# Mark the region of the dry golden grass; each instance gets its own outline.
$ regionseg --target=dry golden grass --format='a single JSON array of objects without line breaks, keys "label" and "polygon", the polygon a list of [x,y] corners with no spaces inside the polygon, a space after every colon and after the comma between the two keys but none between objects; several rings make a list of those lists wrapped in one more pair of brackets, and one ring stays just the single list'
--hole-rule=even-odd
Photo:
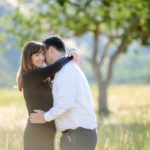
[{"label": "dry golden grass", "polygon": [[[112,112],[109,117],[103,117],[97,116],[98,120],[98,132],[99,138],[96,150],[149,150],[150,144],[150,101],[150,85],[141,86],[125,85],[121,85],[119,86],[111,86],[108,90],[108,102],[110,111]],[[0,150],[23,150],[23,142],[22,137],[27,118],[27,113],[24,101],[21,93],[15,90],[0,90]],[[94,104],[96,110],[97,108],[97,100],[98,92],[96,86],[91,87],[94,99]],[[57,150],[59,149],[59,140],[60,134],[56,138],[56,143]]]}]

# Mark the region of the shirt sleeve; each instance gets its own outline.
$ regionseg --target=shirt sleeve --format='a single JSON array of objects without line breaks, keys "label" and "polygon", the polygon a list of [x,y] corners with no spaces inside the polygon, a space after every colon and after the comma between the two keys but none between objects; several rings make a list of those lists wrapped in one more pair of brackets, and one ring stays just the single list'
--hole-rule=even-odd
[{"label": "shirt sleeve", "polygon": [[64,113],[69,111],[75,107],[75,97],[76,93],[75,74],[70,70],[63,70],[62,74],[59,74],[59,78],[58,76],[56,84],[55,86],[57,87],[57,92],[55,93],[53,93],[54,99],[54,105],[49,111],[45,112],[44,117],[47,122],[48,120],[48,122],[53,120],[64,114]]},{"label": "shirt sleeve", "polygon": [[30,81],[31,80],[33,84],[37,82],[39,83],[40,82],[46,78],[51,76],[55,73],[59,71],[62,67],[72,59],[72,57],[68,58],[64,57],[60,59],[54,63],[50,65],[49,65],[46,67],[39,69],[33,69],[24,73],[23,75],[23,79],[26,81]]}]

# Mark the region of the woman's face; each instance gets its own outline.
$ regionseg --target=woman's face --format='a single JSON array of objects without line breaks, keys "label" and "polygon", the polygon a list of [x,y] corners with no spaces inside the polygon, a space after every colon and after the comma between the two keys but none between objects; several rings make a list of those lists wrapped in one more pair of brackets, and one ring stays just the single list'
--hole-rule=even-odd
[{"label": "woman's face", "polygon": [[45,58],[43,50],[42,52],[36,53],[31,56],[32,62],[33,67],[36,68],[40,68],[44,67],[44,62]]}]

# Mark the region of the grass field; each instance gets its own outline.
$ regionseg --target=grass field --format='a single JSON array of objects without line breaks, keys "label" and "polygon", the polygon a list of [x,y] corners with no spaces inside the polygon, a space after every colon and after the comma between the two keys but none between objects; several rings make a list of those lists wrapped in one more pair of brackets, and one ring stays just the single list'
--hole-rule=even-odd
[{"label": "grass field", "polygon": [[[109,117],[103,117],[97,116],[98,124],[98,142],[96,150],[150,150],[150,85],[141,86],[125,85],[119,86],[110,86],[108,93],[108,102],[111,113]],[[23,132],[26,122],[27,117],[27,113],[22,95],[22,94],[15,90],[9,90],[3,89],[5,90],[0,90],[0,150],[23,150],[23,139],[22,141]],[[98,92],[96,87],[92,87],[92,94],[93,92],[95,110],[97,111],[97,103],[96,99],[97,99]],[[59,140],[60,134],[58,134],[56,140],[56,146],[57,150],[59,150]]]}]

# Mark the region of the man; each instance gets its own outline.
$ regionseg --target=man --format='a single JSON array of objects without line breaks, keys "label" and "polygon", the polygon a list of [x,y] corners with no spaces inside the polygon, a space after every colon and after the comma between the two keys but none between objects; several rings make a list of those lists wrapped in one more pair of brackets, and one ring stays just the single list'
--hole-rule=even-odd
[{"label": "man", "polygon": [[[92,97],[89,85],[87,80],[85,76],[80,68],[74,61],[70,61],[55,75],[53,87],[52,91],[54,100],[54,105],[48,112],[44,112],[41,110],[35,110],[35,113],[30,114],[30,119],[31,123],[43,123],[55,120],[56,128],[58,131],[62,132],[62,136],[60,142],[60,150],[94,150],[96,146],[97,140],[97,135],[96,130],[97,124],[92,102]],[[65,46],[62,40],[58,36],[53,36],[45,40],[44,43],[47,49],[45,55],[47,63],[50,64],[65,56],[66,52],[65,50]]]}]

